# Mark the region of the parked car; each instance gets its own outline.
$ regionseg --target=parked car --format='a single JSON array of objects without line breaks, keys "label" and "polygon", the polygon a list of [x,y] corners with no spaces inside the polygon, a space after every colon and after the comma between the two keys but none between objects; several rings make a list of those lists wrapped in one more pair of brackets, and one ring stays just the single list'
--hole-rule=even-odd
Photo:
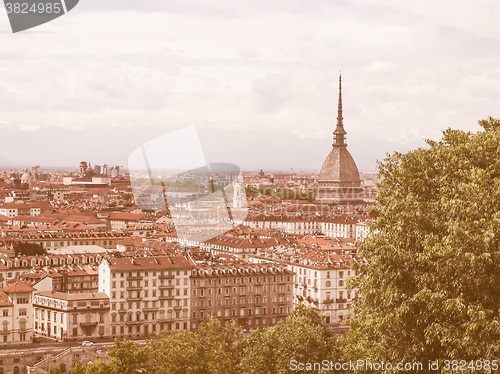
[{"label": "parked car", "polygon": [[33,337],[32,342],[35,343],[40,343],[40,339],[36,337]]},{"label": "parked car", "polygon": [[92,341],[83,341],[82,344],[82,346],[90,346],[94,345],[94,342]]}]

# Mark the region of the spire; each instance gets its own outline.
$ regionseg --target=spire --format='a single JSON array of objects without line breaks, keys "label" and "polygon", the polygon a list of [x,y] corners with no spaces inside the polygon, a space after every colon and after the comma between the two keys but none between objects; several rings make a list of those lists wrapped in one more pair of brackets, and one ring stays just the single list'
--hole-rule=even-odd
[{"label": "spire", "polygon": [[331,144],[335,147],[344,146],[346,146],[345,141],[345,137],[346,133],[343,126],[342,105],[342,95],[341,76],[341,72],[339,75],[339,90],[338,109],[337,124],[336,128],[334,132],[335,140],[334,144]]}]

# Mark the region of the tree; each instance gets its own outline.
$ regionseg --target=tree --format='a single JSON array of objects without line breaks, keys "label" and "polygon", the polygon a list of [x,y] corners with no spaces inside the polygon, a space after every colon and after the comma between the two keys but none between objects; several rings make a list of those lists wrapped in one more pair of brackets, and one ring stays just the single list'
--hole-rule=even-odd
[{"label": "tree", "polygon": [[239,333],[241,329],[235,321],[229,321],[223,324],[212,316],[199,325],[198,332],[178,331],[171,333],[164,331],[157,335],[147,344],[146,349],[148,357],[147,373],[178,374],[216,374],[235,373],[240,359],[240,343],[241,337]]},{"label": "tree", "polygon": [[86,374],[134,374],[143,372],[146,361],[147,355],[144,349],[138,348],[137,344],[129,340],[121,340],[115,339],[113,347],[107,352],[108,356],[112,357],[112,360],[108,362],[104,362],[99,360],[88,366],[86,370]]},{"label": "tree", "polygon": [[214,374],[237,373],[237,369],[241,353],[241,342],[242,338],[240,333],[242,329],[235,320],[228,321],[224,324],[214,317],[210,317],[200,325],[197,332],[200,338],[200,342],[204,349],[204,358],[208,368],[209,373]]},{"label": "tree", "polygon": [[20,255],[23,256],[27,256],[44,255],[47,253],[46,250],[41,245],[33,243],[22,242],[18,242],[14,244],[13,248],[16,256]]},{"label": "tree", "polygon": [[[289,314],[286,320],[279,323],[262,331],[254,331],[246,342],[240,367],[245,374],[283,374],[293,372],[292,360],[298,363],[320,363],[324,360],[331,360],[339,363],[340,351],[336,339],[330,334],[323,321],[323,317],[309,307],[299,304],[295,311]],[[320,373],[321,371],[312,369],[307,373]]]},{"label": "tree", "polygon": [[188,331],[177,331],[170,333],[164,330],[149,341],[145,349],[147,356],[147,373],[156,374],[204,374],[208,372],[206,363],[203,358],[204,352],[204,348],[201,344],[200,340],[196,333]]},{"label": "tree", "polygon": [[84,367],[80,364],[79,363],[75,363],[75,364],[71,370],[70,369],[69,374],[85,374],[86,372],[85,367]]},{"label": "tree", "polygon": [[427,141],[429,148],[419,148],[404,154],[396,152],[378,165],[382,177],[377,198],[376,220],[373,225],[373,233],[361,247],[361,255],[371,258],[371,263],[357,268],[358,275],[350,285],[359,288],[360,298],[353,308],[354,317],[349,320],[351,331],[348,340],[351,358],[370,358],[375,361],[402,362],[452,359],[463,360],[496,360],[500,354],[500,270],[499,266],[500,226],[500,120],[491,119],[479,121],[484,130],[476,133],[447,129],[440,141]]}]

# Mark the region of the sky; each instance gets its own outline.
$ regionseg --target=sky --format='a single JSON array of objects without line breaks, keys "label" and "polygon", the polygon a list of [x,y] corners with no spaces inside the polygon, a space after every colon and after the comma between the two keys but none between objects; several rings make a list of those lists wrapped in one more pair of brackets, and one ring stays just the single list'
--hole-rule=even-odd
[{"label": "sky", "polygon": [[478,120],[500,115],[500,7],[495,0],[458,1],[342,0],[251,0],[171,0],[82,0],[72,11],[52,22],[13,35],[2,3],[0,7],[0,165],[78,166],[80,160],[126,166],[130,155],[144,143],[179,129],[196,126],[206,159],[212,162],[232,162],[244,169],[319,171],[330,149],[337,116],[338,76],[342,69],[344,121],[349,149],[361,171],[375,171],[377,161],[396,151],[405,151],[425,145],[423,138],[438,139],[447,127],[479,132]]}]

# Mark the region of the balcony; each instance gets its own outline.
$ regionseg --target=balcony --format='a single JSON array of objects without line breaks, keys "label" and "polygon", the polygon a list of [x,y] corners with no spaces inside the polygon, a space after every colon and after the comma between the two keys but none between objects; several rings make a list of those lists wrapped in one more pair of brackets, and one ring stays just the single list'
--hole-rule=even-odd
[{"label": "balcony", "polygon": [[159,307],[145,307],[141,309],[146,312],[158,311],[159,309]]},{"label": "balcony", "polygon": [[337,298],[336,301],[336,303],[346,303],[347,301],[347,299],[343,298]]},{"label": "balcony", "polygon": [[126,324],[129,325],[138,325],[142,324],[142,321],[127,321]]},{"label": "balcony", "polygon": [[159,277],[159,279],[174,279],[175,277],[175,275],[160,274]]},{"label": "balcony", "polygon": [[138,301],[142,301],[144,299],[141,297],[136,296],[132,297],[127,297],[126,300],[128,302]]},{"label": "balcony", "polygon": [[172,295],[161,295],[157,298],[159,298],[159,300],[167,300],[172,299],[175,297]]},{"label": "balcony", "polygon": [[98,322],[96,321],[88,321],[84,322],[80,322],[80,326],[85,327],[93,326],[97,326]]},{"label": "balcony", "polygon": [[324,301],[323,299],[323,304],[332,304],[334,301],[334,299],[325,299]]},{"label": "balcony", "polygon": [[175,287],[175,285],[161,285],[160,284],[159,289],[174,289]]},{"label": "balcony", "polygon": [[134,276],[127,276],[126,279],[128,281],[138,280],[142,280],[143,278],[144,277],[140,275],[136,275]]},{"label": "balcony", "polygon": [[127,286],[127,288],[125,289],[130,290],[141,290],[144,288],[141,286]]}]

